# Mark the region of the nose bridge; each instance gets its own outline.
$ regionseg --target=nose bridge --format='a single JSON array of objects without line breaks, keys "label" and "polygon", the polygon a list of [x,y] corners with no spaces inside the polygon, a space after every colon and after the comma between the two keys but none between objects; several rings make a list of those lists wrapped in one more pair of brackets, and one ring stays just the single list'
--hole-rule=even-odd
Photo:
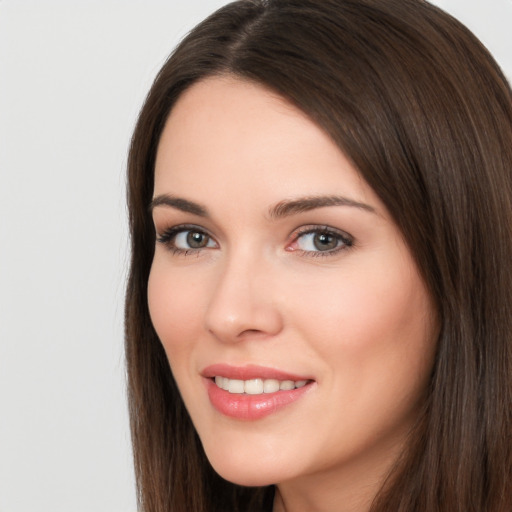
[{"label": "nose bridge", "polygon": [[238,250],[224,259],[206,314],[206,329],[223,342],[235,342],[255,333],[269,336],[277,334],[282,327],[282,320],[278,306],[275,301],[275,291],[271,274],[271,264],[262,255],[246,247]]}]

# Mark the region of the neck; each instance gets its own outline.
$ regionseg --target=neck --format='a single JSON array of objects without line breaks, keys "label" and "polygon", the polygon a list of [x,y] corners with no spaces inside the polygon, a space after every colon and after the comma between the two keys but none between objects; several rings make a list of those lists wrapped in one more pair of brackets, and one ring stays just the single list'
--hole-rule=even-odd
[{"label": "neck", "polygon": [[353,461],[349,464],[343,463],[338,467],[297,478],[277,485],[274,499],[273,512],[333,512],[369,512],[373,501],[390,473],[399,454],[402,450],[398,447],[391,458],[389,452],[360,460]]},{"label": "neck", "polygon": [[340,488],[339,484],[328,483],[320,481],[315,487],[314,492],[299,485],[285,485],[279,486],[276,490],[273,508],[273,512],[331,512],[335,510],[338,512],[368,512],[371,505],[371,501],[369,489],[354,488],[346,489]]}]

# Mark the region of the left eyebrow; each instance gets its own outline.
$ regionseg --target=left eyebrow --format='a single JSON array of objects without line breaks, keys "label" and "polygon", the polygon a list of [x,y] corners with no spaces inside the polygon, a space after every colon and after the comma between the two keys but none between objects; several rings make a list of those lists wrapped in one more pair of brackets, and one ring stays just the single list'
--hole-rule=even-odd
[{"label": "left eyebrow", "polygon": [[184,212],[193,214],[202,217],[209,217],[208,210],[203,206],[190,200],[166,194],[162,194],[153,198],[149,206],[150,213],[158,206],[167,206]]},{"label": "left eyebrow", "polygon": [[371,206],[342,196],[315,196],[303,197],[291,200],[287,200],[281,201],[269,209],[269,214],[270,218],[276,220],[285,217],[319,208],[334,206],[343,206],[354,207],[372,213],[377,213],[375,209]]}]

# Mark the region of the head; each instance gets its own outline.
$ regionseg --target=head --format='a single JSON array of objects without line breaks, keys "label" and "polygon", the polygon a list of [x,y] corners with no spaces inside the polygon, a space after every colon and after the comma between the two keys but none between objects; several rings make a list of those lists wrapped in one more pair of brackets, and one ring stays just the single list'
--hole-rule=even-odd
[{"label": "head", "polygon": [[[157,77],[144,106],[133,138],[129,168],[129,201],[132,241],[132,264],[127,297],[127,352],[135,454],[140,487],[148,510],[164,510],[170,501],[187,503],[187,510],[226,510],[226,499],[237,499],[241,510],[256,493],[224,483],[212,472],[177,386],[186,398],[186,379],[173,367],[177,383],[167,361],[176,353],[163,343],[163,316],[148,308],[148,281],[155,290],[162,281],[163,272],[156,272],[156,233],[150,206],[156,196],[166,194],[187,195],[185,172],[169,173],[190,124],[208,110],[228,124],[230,120],[214,109],[228,94],[248,117],[252,105],[256,121],[249,123],[255,131],[267,105],[276,115],[275,126],[287,120],[300,127],[294,140],[309,130],[307,140],[315,140],[322,155],[332,155],[340,170],[340,195],[346,192],[380,213],[392,238],[409,277],[408,286],[417,292],[408,316],[416,320],[399,333],[414,333],[423,357],[401,352],[402,364],[396,367],[386,353],[380,354],[391,373],[412,359],[420,377],[407,380],[414,399],[404,408],[403,435],[377,501],[374,510],[430,510],[435,496],[443,495],[446,511],[479,503],[481,510],[495,510],[510,478],[510,449],[503,442],[510,427],[510,315],[507,309],[511,296],[511,225],[512,111],[510,89],[490,55],[464,27],[429,4],[415,0],[395,1],[358,0],[314,2],[300,1],[242,2],[226,6],[196,28],[175,51]],[[301,197],[322,195],[338,186],[337,175],[321,171],[313,181],[298,167],[296,181],[291,173],[275,181],[276,197],[263,196],[257,205],[277,203],[299,193]],[[213,464],[228,479],[242,485],[276,484],[277,474],[261,480],[235,479],[233,467],[222,467],[205,430],[201,432],[201,416],[190,411]],[[231,334],[219,323],[221,304],[229,303],[226,292],[205,315],[210,333],[222,340]],[[369,292],[391,288],[403,278],[385,282],[378,260],[366,267],[376,272],[367,282]],[[285,304],[296,304],[289,315],[268,310],[264,318],[277,318],[273,325],[249,330],[276,333],[283,318],[294,319],[300,304],[288,297]],[[275,272],[276,278],[253,293],[265,295],[277,293],[275,283],[288,278],[287,287],[294,286],[293,276]],[[328,337],[335,336],[335,322],[342,318],[333,306],[324,320]],[[224,496],[216,506],[207,492],[222,487]],[[355,266],[355,273],[337,276],[350,284],[351,275],[362,275]],[[367,315],[375,325],[377,300]],[[179,274],[164,285],[172,289],[173,280],[182,290]],[[256,267],[263,284],[269,270]],[[347,309],[348,304],[334,298],[334,306]],[[360,345],[350,354],[361,361]],[[208,207],[228,219],[213,202]],[[396,301],[397,308],[412,305]],[[240,221],[250,224],[250,215]],[[357,279],[353,289],[362,289]],[[176,292],[173,301],[184,297]]]}]

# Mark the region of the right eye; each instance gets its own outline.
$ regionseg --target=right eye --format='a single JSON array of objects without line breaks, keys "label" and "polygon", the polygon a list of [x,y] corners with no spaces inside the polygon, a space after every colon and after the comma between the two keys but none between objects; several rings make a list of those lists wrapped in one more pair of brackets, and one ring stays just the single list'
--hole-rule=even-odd
[{"label": "right eye", "polygon": [[216,248],[217,244],[212,237],[199,228],[195,227],[178,226],[169,229],[162,233],[157,239],[158,242],[165,245],[174,252],[180,254],[187,254],[209,248]]}]

